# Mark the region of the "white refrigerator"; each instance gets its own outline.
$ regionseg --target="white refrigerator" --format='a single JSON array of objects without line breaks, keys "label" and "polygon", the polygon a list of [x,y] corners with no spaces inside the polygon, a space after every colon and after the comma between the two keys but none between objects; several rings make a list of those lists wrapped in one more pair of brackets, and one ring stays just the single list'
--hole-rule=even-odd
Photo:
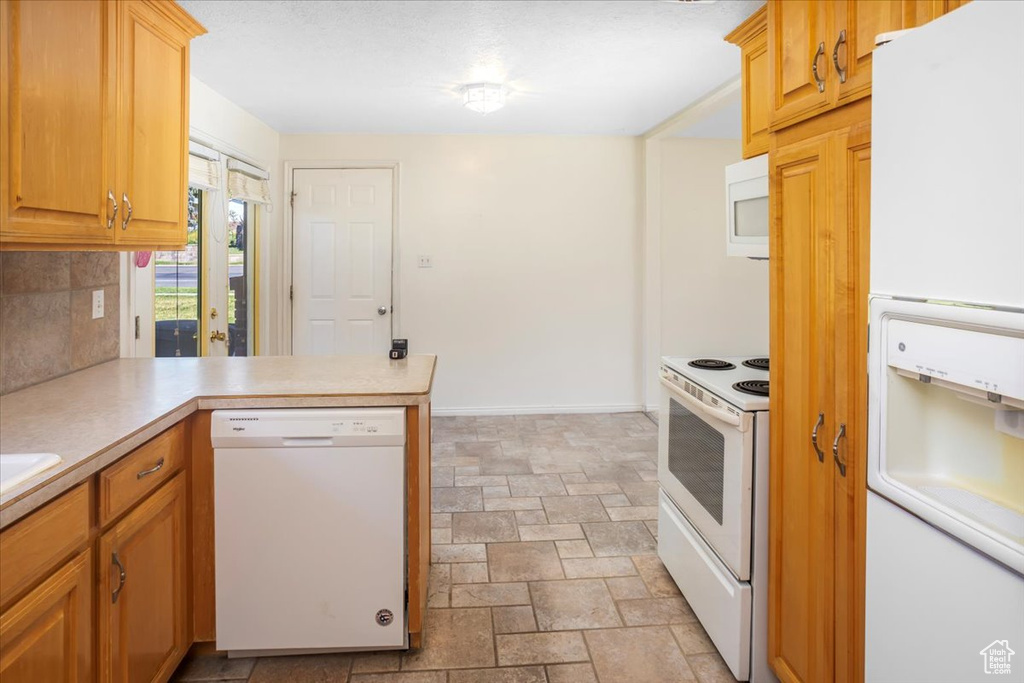
[{"label": "white refrigerator", "polygon": [[1024,75],[1024,3],[977,0],[921,27],[898,35],[875,50],[872,99],[871,282],[869,345],[869,423],[865,670],[866,681],[1024,681]]}]

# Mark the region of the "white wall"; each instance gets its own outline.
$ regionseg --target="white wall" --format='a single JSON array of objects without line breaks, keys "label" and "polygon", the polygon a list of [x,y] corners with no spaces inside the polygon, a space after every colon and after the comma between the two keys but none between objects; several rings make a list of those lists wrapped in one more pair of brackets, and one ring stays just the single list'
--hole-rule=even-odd
[{"label": "white wall", "polygon": [[[295,167],[303,161],[399,162],[399,333],[409,338],[412,352],[437,353],[439,360],[433,407],[439,412],[499,412],[636,409],[642,404],[640,299],[641,237],[639,204],[641,142],[630,137],[282,135],[279,158]],[[431,255],[432,269],[416,268],[417,255]]]},{"label": "white wall", "polygon": [[[643,240],[644,244],[642,381],[646,409],[656,411],[661,400],[658,373],[661,355],[708,356],[766,354],[768,350],[768,264],[725,255],[725,193],[724,170],[727,165],[741,160],[740,123],[734,112],[741,106],[741,80],[737,76],[643,135],[644,188],[641,196],[644,204]],[[712,133],[721,137],[706,140]]]},{"label": "white wall", "polygon": [[768,262],[727,256],[725,242],[725,166],[742,160],[739,140],[665,138],[652,143],[660,146],[660,229],[661,314],[660,355],[705,356],[740,355],[767,355],[769,333]]},{"label": "white wall", "polygon": [[281,252],[284,209],[282,205],[283,185],[279,164],[280,135],[266,124],[193,77],[190,82],[190,119],[191,137],[226,154],[254,164],[270,172],[270,190],[274,205],[272,211],[262,210],[260,217],[260,354],[265,355],[283,353],[281,329],[284,316],[281,297],[275,295],[283,288]]}]

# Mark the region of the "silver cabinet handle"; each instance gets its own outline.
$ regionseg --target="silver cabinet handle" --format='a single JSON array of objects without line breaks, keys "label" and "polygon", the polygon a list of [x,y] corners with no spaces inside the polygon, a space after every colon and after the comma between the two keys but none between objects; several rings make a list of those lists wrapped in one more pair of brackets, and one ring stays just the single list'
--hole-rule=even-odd
[{"label": "silver cabinet handle", "polygon": [[118,211],[118,205],[115,197],[112,190],[108,190],[108,201],[112,203],[113,210],[112,211],[112,215],[108,218],[107,227],[108,230],[112,228],[116,219]]},{"label": "silver cabinet handle", "polygon": [[846,42],[846,32],[844,28],[840,32],[832,53],[832,59],[834,66],[839,76],[839,80],[841,84],[846,82],[846,69],[840,67],[839,62],[838,53],[839,47]]},{"label": "silver cabinet handle", "polygon": [[832,446],[832,450],[835,462],[842,476],[846,477],[846,463],[840,460],[839,455],[839,441],[845,436],[846,428],[845,423],[842,423],[836,436]]},{"label": "silver cabinet handle", "polygon": [[158,459],[158,460],[155,466],[149,469],[144,470],[137,473],[137,480],[140,480],[145,477],[158,471],[164,466],[165,461],[163,457]]},{"label": "silver cabinet handle", "polygon": [[122,223],[122,230],[126,231],[132,217],[133,209],[128,197],[126,193],[123,193],[122,200],[126,207],[126,212],[125,217]]},{"label": "silver cabinet handle", "polygon": [[819,77],[818,70],[818,61],[823,56],[825,49],[825,45],[822,41],[819,45],[812,62],[812,71],[813,77],[817,85],[819,93],[824,92],[825,86],[825,82],[823,78]]},{"label": "silver cabinet handle", "polygon": [[119,583],[116,589],[112,593],[112,603],[116,605],[119,595],[126,584],[126,571],[120,560],[117,552],[112,552],[112,565],[116,567],[119,571]]},{"label": "silver cabinet handle", "polygon": [[811,441],[820,463],[823,463],[824,457],[824,453],[820,448],[817,440],[819,428],[823,425],[824,419],[824,412],[819,412],[817,420],[813,428],[811,436]]},{"label": "silver cabinet handle", "polygon": [[380,316],[386,315],[387,311],[387,307],[382,305],[378,307],[377,312]]}]

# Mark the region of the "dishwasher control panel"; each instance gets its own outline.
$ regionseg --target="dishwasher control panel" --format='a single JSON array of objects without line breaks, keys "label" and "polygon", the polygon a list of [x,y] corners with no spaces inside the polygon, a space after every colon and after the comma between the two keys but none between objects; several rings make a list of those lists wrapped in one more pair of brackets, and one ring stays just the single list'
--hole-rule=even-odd
[{"label": "dishwasher control panel", "polygon": [[361,445],[392,445],[405,444],[405,408],[330,408],[326,409],[284,409],[220,410],[212,413],[211,436],[214,448],[240,448],[263,447],[272,445],[322,447]]}]

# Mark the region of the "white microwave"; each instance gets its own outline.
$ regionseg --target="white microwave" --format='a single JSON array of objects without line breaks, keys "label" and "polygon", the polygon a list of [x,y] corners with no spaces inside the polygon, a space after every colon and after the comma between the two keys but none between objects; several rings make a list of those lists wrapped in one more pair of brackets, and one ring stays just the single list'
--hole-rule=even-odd
[{"label": "white microwave", "polygon": [[768,155],[764,154],[726,167],[727,255],[761,259],[768,259],[769,210],[768,197]]}]

